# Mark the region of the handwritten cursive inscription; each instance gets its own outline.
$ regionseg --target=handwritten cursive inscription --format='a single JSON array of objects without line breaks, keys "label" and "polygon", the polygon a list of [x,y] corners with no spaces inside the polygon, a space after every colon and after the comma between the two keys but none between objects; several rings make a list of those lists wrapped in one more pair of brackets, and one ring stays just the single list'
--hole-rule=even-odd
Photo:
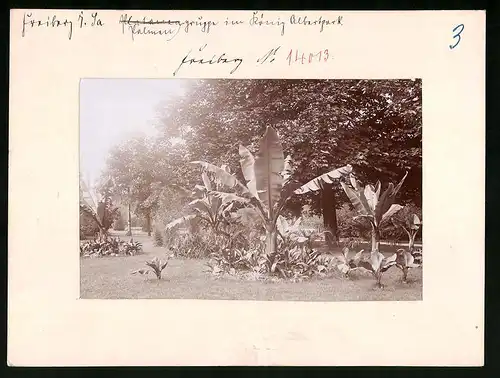
[{"label": "handwritten cursive inscription", "polygon": [[81,11],[79,16],[78,17],[78,24],[80,28],[82,28],[88,25],[89,25],[93,27],[98,26],[104,26],[104,24],[98,16],[97,12],[91,14],[91,15],[90,19],[87,18],[83,11]]},{"label": "handwritten cursive inscription", "polygon": [[23,19],[22,32],[22,37],[25,37],[27,30],[35,28],[39,28],[43,27],[48,28],[55,28],[66,29],[68,33],[69,40],[71,40],[73,33],[73,23],[71,20],[59,18],[55,15],[49,16],[44,19],[35,19],[32,13],[24,13]]},{"label": "handwritten cursive inscription", "polygon": [[304,13],[298,14],[293,14],[285,18],[273,12],[252,11],[250,18],[245,20],[237,19],[231,19],[228,17],[223,21],[216,21],[212,19],[201,16],[190,18],[168,19],[155,19],[147,16],[141,17],[136,17],[125,13],[120,16],[119,23],[122,29],[122,34],[129,33],[133,41],[139,35],[158,36],[170,41],[179,35],[183,33],[187,34],[195,31],[208,34],[214,29],[218,29],[230,27],[239,27],[243,25],[247,25],[254,30],[259,29],[263,30],[268,29],[274,29],[279,31],[281,36],[285,36],[286,28],[290,27],[301,28],[313,28],[321,33],[329,26],[334,25],[343,26],[343,16],[334,17],[329,19],[322,16],[312,17]]},{"label": "handwritten cursive inscription", "polygon": [[257,63],[264,64],[265,62],[272,63],[275,59],[275,57],[278,51],[281,47],[282,46],[278,46],[278,47],[272,49],[268,51],[265,55],[258,59],[257,58]]},{"label": "handwritten cursive inscription", "polygon": [[154,19],[149,17],[143,17],[140,19],[135,19],[127,14],[122,14],[120,17],[119,22],[122,26],[122,33],[124,34],[126,30],[130,31],[132,40],[138,35],[143,35],[164,36],[169,41],[176,37],[181,30],[188,34],[193,27],[204,33],[210,33],[211,29],[216,26],[218,22],[205,19],[201,16],[191,20]]},{"label": "handwritten cursive inscription", "polygon": [[332,25],[336,25],[343,26],[343,16],[339,16],[335,19],[330,19],[332,20],[324,19],[321,15],[317,18],[313,19],[309,19],[307,15],[301,16],[297,16],[294,14],[290,16],[289,21],[291,25],[298,25],[309,26],[320,25],[320,32],[323,32],[325,26]]},{"label": "handwritten cursive inscription", "polygon": [[265,19],[264,13],[258,11],[254,11],[252,16],[249,21],[249,25],[252,26],[276,26],[280,28],[281,34],[283,36],[285,32],[285,22],[280,19],[280,17],[274,20],[270,20],[266,18]]},{"label": "handwritten cursive inscription", "polygon": [[[190,50],[187,55],[183,58],[181,62],[173,74],[175,77],[178,72],[184,65],[201,64],[207,64],[211,65],[216,64],[231,64],[235,67],[229,73],[232,74],[239,68],[243,61],[243,58],[230,58],[226,56],[226,53],[218,54],[213,54],[211,58],[197,58],[191,56],[192,50]],[[201,52],[207,47],[207,43],[198,49],[199,52]]]}]

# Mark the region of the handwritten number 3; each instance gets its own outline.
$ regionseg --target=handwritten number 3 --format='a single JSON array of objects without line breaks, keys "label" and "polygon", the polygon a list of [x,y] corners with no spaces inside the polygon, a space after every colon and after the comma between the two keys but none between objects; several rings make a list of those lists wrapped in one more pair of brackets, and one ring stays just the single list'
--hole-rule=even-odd
[{"label": "handwritten number 3", "polygon": [[449,45],[449,49],[453,49],[460,43],[461,39],[461,33],[462,33],[464,29],[464,25],[463,24],[459,24],[453,29],[453,33],[455,33],[453,37],[453,38],[458,40],[456,42],[454,45]]}]

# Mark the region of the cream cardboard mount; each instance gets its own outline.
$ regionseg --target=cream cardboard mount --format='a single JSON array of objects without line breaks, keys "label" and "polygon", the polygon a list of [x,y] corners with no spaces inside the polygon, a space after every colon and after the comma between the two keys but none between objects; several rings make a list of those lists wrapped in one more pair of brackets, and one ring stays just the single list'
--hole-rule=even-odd
[{"label": "cream cardboard mount", "polygon": [[[253,365],[338,365],[479,366],[483,364],[484,304],[484,157],[485,11],[338,12],[334,11],[289,12],[265,11],[181,11],[37,10],[11,10],[10,75],[8,310],[8,362],[10,366]],[[422,301],[335,302],[168,299],[106,300],[80,298],[80,259],[77,252],[79,215],[76,204],[79,189],[80,149],[80,81],[94,79],[191,79],[210,78],[257,79],[422,79],[423,210],[425,214],[423,290]]]}]

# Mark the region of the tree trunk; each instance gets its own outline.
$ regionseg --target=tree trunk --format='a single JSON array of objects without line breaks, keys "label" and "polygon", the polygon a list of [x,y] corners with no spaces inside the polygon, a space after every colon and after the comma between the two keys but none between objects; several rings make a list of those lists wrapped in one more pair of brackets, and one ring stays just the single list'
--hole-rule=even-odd
[{"label": "tree trunk", "polygon": [[266,254],[268,255],[273,254],[276,252],[277,246],[277,234],[276,230],[271,231],[267,230],[266,233]]},{"label": "tree trunk", "polygon": [[148,236],[151,236],[151,215],[149,211],[148,211],[146,215],[146,220]]},{"label": "tree trunk", "polygon": [[128,207],[128,225],[127,236],[131,236],[132,234],[131,217],[131,206],[129,202]]},{"label": "tree trunk", "polygon": [[375,274],[376,282],[376,286],[379,288],[383,288],[383,284],[381,283],[382,273],[380,272],[376,272]]},{"label": "tree trunk", "polygon": [[413,252],[414,246],[415,235],[413,235],[409,234],[409,241],[408,248],[410,253]]},{"label": "tree trunk", "polygon": [[333,188],[333,184],[324,184],[322,192],[322,209],[324,226],[327,231],[330,231],[325,234],[325,240],[330,248],[337,243],[338,239],[338,229],[336,211],[336,205],[335,194]]},{"label": "tree trunk", "polygon": [[372,223],[372,252],[378,252],[379,250],[379,245],[380,235],[378,230]]}]

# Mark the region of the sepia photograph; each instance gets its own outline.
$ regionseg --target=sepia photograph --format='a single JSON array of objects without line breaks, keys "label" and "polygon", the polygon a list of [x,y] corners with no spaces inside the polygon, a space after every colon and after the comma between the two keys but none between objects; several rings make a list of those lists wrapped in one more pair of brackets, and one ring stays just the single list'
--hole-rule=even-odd
[{"label": "sepia photograph", "polygon": [[[387,12],[328,10],[130,10],[11,9],[10,16],[9,136],[8,365],[17,367],[158,366],[484,366],[485,202],[485,11]],[[397,349],[402,334],[409,342]]]},{"label": "sepia photograph", "polygon": [[423,274],[422,153],[422,80],[417,78],[368,80],[352,79],[89,79],[80,80],[80,228],[80,299],[184,299],[286,301],[422,301]]}]

